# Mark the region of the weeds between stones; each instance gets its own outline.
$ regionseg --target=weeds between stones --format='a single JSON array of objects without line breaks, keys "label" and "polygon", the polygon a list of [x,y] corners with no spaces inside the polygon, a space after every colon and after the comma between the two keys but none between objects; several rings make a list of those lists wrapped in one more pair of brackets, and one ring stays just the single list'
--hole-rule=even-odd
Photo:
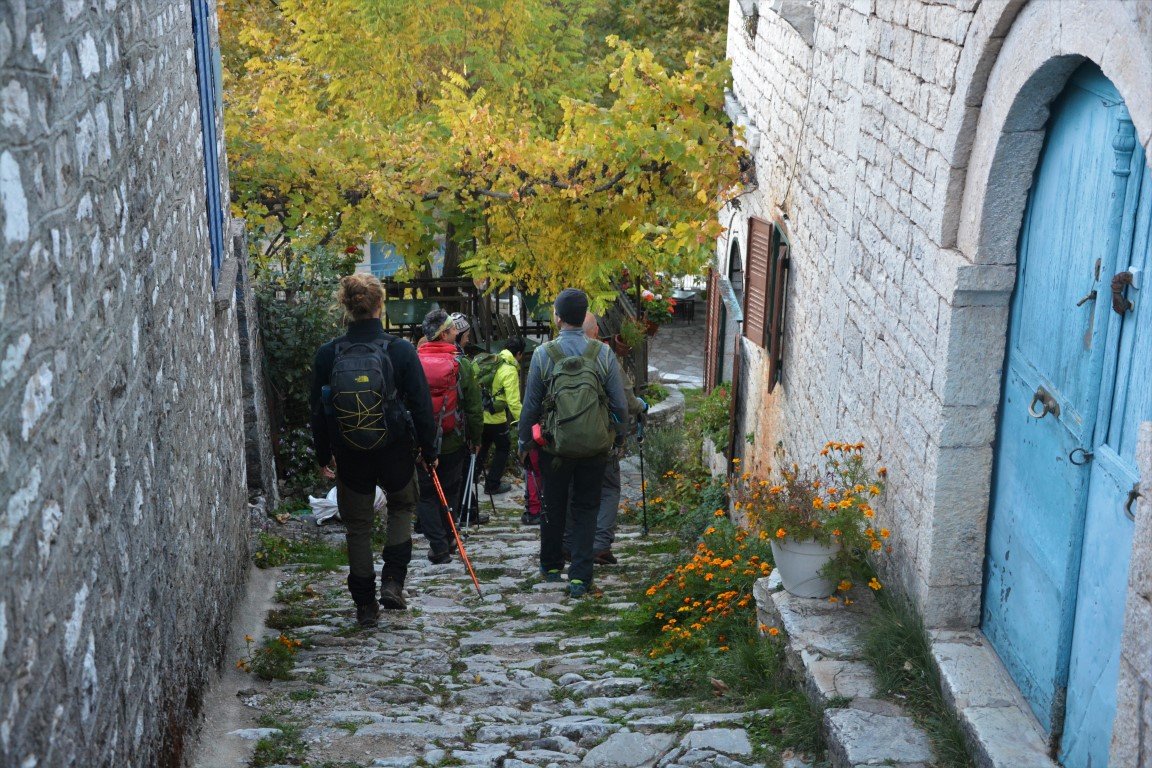
[{"label": "weeds between stones", "polygon": [[916,722],[927,731],[935,747],[941,768],[973,768],[974,764],[958,721],[945,702],[938,673],[931,656],[931,642],[916,611],[903,600],[878,594],[878,608],[871,618],[864,634],[864,656],[875,671],[881,695],[900,695],[902,703]]},{"label": "weeds between stones", "polygon": [[271,534],[263,533],[259,537],[259,546],[253,557],[255,564],[262,568],[277,567],[290,563],[306,566],[307,570],[326,571],[337,571],[347,564],[346,547],[333,547],[320,540],[293,540]]}]

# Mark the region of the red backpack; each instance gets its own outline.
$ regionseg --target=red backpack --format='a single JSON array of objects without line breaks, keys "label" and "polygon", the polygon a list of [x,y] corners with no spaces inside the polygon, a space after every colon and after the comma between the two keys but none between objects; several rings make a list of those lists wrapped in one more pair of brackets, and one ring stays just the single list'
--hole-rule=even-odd
[{"label": "red backpack", "polygon": [[454,344],[443,342],[428,342],[418,347],[418,355],[429,386],[433,410],[437,422],[438,436],[453,433],[461,423],[459,415],[459,374],[460,364],[457,359],[458,351]]}]

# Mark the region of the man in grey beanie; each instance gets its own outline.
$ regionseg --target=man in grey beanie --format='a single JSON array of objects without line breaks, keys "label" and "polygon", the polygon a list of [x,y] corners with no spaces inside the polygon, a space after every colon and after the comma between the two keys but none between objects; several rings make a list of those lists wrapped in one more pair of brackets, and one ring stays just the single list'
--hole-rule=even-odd
[{"label": "man in grey beanie", "polygon": [[[570,458],[550,453],[545,445],[541,463],[545,516],[541,529],[540,570],[546,581],[560,581],[563,567],[563,539],[568,517],[572,519],[572,560],[569,570],[569,595],[580,598],[591,590],[593,571],[592,553],[603,478],[608,458],[608,449],[601,455],[584,458]],[[554,303],[555,320],[560,330],[557,338],[537,348],[531,360],[518,430],[518,451],[522,464],[533,438],[533,426],[541,421],[544,415],[544,400],[556,363],[553,356],[576,357],[584,355],[589,345],[597,345],[596,373],[616,423],[617,441],[622,440],[628,421],[628,411],[619,364],[610,348],[598,341],[587,338],[582,327],[588,308],[588,297],[583,291],[569,288],[561,292]]]}]

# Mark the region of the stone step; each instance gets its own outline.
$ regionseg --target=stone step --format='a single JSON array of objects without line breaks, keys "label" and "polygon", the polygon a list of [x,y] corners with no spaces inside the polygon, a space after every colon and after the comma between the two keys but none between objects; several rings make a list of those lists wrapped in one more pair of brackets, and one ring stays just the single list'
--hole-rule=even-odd
[{"label": "stone step", "polygon": [[[783,590],[777,572],[757,582],[754,590],[760,623],[781,628],[787,637],[786,655],[790,667],[800,675],[809,698],[818,706],[849,704],[825,709],[824,728],[833,768],[880,764],[911,768],[935,761],[929,738],[896,703],[878,699],[875,675],[861,653],[860,632],[877,606],[873,594],[862,594],[851,607],[820,600],[793,597]],[[939,672],[945,701],[957,716],[978,768],[1059,768],[1050,757],[1042,729],[994,650],[979,630],[930,630],[933,660]]]},{"label": "stone step", "polygon": [[820,599],[798,598],[783,591],[778,571],[757,581],[754,590],[760,624],[781,629],[786,642],[785,655],[790,668],[802,678],[805,691],[815,706],[824,708],[823,728],[832,768],[852,768],[863,765],[886,765],[901,768],[922,768],[935,762],[936,757],[929,737],[897,703],[877,698],[877,685],[871,667],[864,661],[861,649],[861,631],[876,606],[872,594],[862,595],[850,607]]}]

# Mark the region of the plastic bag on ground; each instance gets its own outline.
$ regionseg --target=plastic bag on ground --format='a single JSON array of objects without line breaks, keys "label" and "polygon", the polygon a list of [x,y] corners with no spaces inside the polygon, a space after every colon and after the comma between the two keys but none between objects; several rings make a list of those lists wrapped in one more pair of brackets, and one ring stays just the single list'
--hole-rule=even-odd
[{"label": "plastic bag on ground", "polygon": [[[315,497],[309,496],[309,504],[312,510],[312,518],[318,526],[330,521],[340,521],[337,500],[337,490],[334,486],[325,497]],[[377,513],[382,513],[386,507],[386,497],[381,488],[376,487],[375,492],[374,508]]]}]

